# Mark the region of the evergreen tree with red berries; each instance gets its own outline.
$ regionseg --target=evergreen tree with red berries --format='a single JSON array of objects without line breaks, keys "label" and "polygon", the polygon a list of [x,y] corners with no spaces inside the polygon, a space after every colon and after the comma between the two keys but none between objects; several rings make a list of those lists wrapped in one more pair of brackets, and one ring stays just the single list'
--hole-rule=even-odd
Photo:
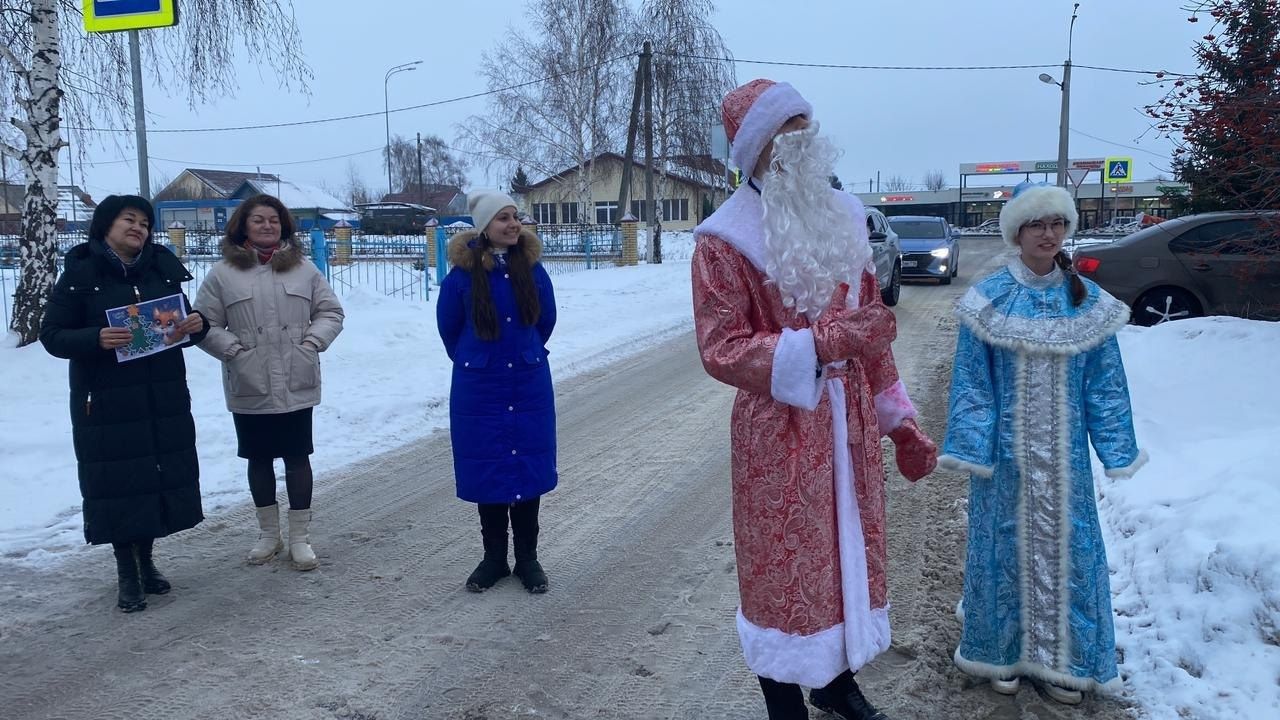
[{"label": "evergreen tree with red berries", "polygon": [[1193,45],[1200,72],[1191,76],[1158,76],[1172,87],[1163,99],[1145,109],[1156,122],[1156,131],[1175,140],[1173,167],[1178,179],[1190,185],[1190,194],[1181,198],[1179,204],[1188,211],[1280,209],[1280,0],[1204,0],[1186,8],[1191,14],[1187,21],[1206,25],[1206,33]]}]

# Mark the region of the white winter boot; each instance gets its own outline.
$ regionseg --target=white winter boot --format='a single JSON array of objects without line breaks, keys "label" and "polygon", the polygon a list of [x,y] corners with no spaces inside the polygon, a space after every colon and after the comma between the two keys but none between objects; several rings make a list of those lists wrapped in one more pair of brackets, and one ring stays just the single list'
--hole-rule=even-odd
[{"label": "white winter boot", "polygon": [[284,547],[281,535],[280,520],[278,504],[273,504],[269,506],[256,508],[256,512],[260,531],[257,541],[249,553],[247,560],[251,564],[264,564],[274,558]]},{"label": "white winter boot", "polygon": [[309,526],[312,514],[310,509],[300,510],[288,509],[289,537],[289,549],[294,569],[305,571],[315,569],[318,565],[318,559],[309,542]]}]

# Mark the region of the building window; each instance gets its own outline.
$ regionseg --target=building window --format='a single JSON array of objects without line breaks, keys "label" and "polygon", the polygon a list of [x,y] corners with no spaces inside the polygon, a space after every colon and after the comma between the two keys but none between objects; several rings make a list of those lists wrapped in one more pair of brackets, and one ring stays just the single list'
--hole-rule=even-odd
[{"label": "building window", "polygon": [[566,202],[560,204],[562,222],[565,224],[576,224],[580,222],[579,217],[579,204]]},{"label": "building window", "polygon": [[638,221],[645,222],[648,220],[647,213],[649,203],[642,200],[633,200],[631,203],[631,213]]},{"label": "building window", "polygon": [[535,223],[540,224],[556,224],[557,206],[553,203],[534,203],[532,206],[532,213]]},{"label": "building window", "polygon": [[617,205],[616,201],[598,201],[595,203],[596,215],[596,224],[611,225],[617,222]]},{"label": "building window", "polygon": [[662,202],[662,217],[668,221],[689,221],[689,216],[688,199],[664,199]]}]

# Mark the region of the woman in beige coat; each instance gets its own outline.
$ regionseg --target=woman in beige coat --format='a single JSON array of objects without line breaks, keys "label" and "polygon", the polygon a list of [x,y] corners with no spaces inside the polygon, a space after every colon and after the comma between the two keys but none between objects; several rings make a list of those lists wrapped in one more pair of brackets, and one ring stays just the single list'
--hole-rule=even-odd
[{"label": "woman in beige coat", "polygon": [[233,415],[240,457],[248,459],[248,482],[257,511],[260,534],[247,559],[252,564],[265,564],[284,548],[276,495],[274,458],[283,458],[289,503],[289,555],[296,570],[313,570],[319,563],[309,541],[313,479],[309,456],[313,451],[312,408],[321,401],[320,355],[342,330],[344,312],[333,290],[295,241],[292,215],[276,197],[260,194],[244,201],[230,219],[222,245],[223,261],[216,265],[200,286],[195,307],[209,321],[210,331],[199,347],[223,362],[223,383],[227,406]]}]

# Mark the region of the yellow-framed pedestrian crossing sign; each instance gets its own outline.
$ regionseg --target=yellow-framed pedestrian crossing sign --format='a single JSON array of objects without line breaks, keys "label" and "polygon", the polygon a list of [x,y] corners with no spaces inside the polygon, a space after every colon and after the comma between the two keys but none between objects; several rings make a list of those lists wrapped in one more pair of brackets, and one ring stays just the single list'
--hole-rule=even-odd
[{"label": "yellow-framed pedestrian crossing sign", "polygon": [[1105,172],[1104,181],[1110,183],[1128,183],[1132,181],[1133,175],[1133,165],[1132,158],[1124,157],[1108,157],[1105,161]]},{"label": "yellow-framed pedestrian crossing sign", "polygon": [[83,0],[83,14],[85,29],[89,32],[112,32],[174,26],[178,21],[178,13],[177,0]]}]

